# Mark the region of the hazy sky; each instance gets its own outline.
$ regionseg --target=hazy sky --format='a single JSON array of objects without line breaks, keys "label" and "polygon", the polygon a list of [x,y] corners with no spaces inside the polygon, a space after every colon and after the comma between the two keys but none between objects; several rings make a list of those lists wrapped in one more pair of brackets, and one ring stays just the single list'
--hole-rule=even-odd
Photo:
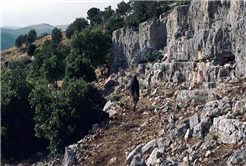
[{"label": "hazy sky", "polygon": [[111,5],[114,10],[118,6],[116,5],[122,1],[120,0],[89,0],[61,0],[57,1],[49,0],[51,1],[45,0],[20,0],[16,1],[7,0],[0,1],[1,11],[1,26],[12,26],[21,27],[43,23],[47,23],[53,25],[71,24],[76,18],[81,17],[87,17],[87,12],[90,8],[95,7],[100,8],[100,10],[104,10],[105,7]]}]

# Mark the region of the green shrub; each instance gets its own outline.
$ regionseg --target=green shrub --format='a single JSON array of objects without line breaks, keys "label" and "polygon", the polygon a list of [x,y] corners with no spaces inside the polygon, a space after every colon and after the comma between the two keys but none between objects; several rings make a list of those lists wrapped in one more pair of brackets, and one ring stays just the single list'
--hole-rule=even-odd
[{"label": "green shrub", "polygon": [[175,6],[187,5],[190,4],[190,1],[178,1]]},{"label": "green shrub", "polygon": [[39,139],[35,137],[34,124],[33,120],[35,109],[29,105],[28,96],[32,89],[31,85],[26,79],[27,74],[27,70],[23,69],[16,65],[15,68],[3,70],[1,72],[1,151],[1,157],[9,162],[20,160],[30,157],[34,153],[41,150],[45,150],[47,143],[44,139]]},{"label": "green shrub", "polygon": [[12,70],[19,68],[24,70],[24,69],[28,68],[30,63],[31,63],[31,60],[27,57],[25,57],[19,60],[16,60],[9,63],[9,69],[14,69]]},{"label": "green shrub", "polygon": [[90,62],[81,55],[78,55],[72,52],[67,56],[66,60],[66,64],[65,73],[66,77],[70,78],[74,78],[73,77],[78,79],[82,78],[86,81],[88,82],[92,82],[92,81],[96,80],[96,76],[94,67],[91,64],[90,66]]},{"label": "green shrub", "polygon": [[50,141],[49,149],[54,157],[64,152],[64,147],[77,141],[84,137],[88,132],[91,128],[94,123],[99,123],[103,120],[109,115],[102,111],[104,104],[105,106],[106,101],[100,94],[93,84],[85,82],[83,79],[78,79],[72,78],[63,83],[61,91],[58,93],[54,91],[49,90],[46,82],[41,82],[37,83],[35,87],[32,91],[29,97],[30,102],[33,108],[35,106],[35,114],[34,118],[36,135],[39,137],[44,137]]},{"label": "green shrub", "polygon": [[114,95],[110,96],[109,100],[112,102],[119,101],[121,100],[122,96],[120,95]]},{"label": "green shrub", "polygon": [[36,45],[34,44],[31,44],[28,46],[27,53],[28,56],[33,56],[36,49]]},{"label": "green shrub", "polygon": [[164,55],[160,52],[156,50],[152,52],[149,52],[148,61],[154,63],[158,61],[158,60],[162,60],[163,56]]}]

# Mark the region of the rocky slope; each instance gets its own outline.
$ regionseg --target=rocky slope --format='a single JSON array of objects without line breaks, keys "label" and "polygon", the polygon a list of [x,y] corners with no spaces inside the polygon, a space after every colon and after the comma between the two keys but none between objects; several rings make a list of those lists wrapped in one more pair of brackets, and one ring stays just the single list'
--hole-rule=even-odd
[{"label": "rocky slope", "polygon": [[[218,84],[217,88],[212,89],[215,95],[210,95],[210,92],[202,89],[184,90],[182,84],[165,82],[155,80],[159,86],[150,89],[142,84],[142,80],[146,79],[146,75],[141,75],[136,71],[140,81],[141,93],[141,97],[136,111],[132,110],[133,105],[125,88],[128,84],[128,80],[132,77],[133,70],[122,70],[116,74],[113,74],[105,80],[98,83],[98,86],[107,91],[113,91],[109,96],[121,96],[120,101],[111,102],[110,99],[103,109],[110,114],[110,120],[100,124],[95,124],[90,132],[90,134],[78,142],[66,148],[66,152],[64,159],[53,161],[52,165],[107,165],[116,166],[120,165],[143,166],[155,166],[198,165],[226,165],[230,166],[235,165],[243,165],[246,161],[246,100],[245,95],[246,85],[245,81],[236,83],[222,82]],[[152,72],[146,68],[145,73]]]},{"label": "rocky slope", "polygon": [[[192,1],[190,5],[179,6],[164,14],[159,19],[141,23],[137,32],[134,28],[123,28],[113,32],[113,45],[111,67],[112,75],[105,81],[104,88],[110,95],[119,94],[124,97],[128,96],[123,93],[129,79],[135,74],[139,77],[141,92],[141,101],[136,112],[129,109],[128,104],[122,104],[122,100],[114,103],[108,102],[104,109],[113,117],[106,126],[96,129],[86,138],[74,145],[68,147],[63,163],[69,164],[71,160],[74,165],[111,165],[152,166],[157,165],[161,166],[186,165],[244,165],[246,161],[246,98],[245,45],[246,1],[208,1]],[[163,59],[155,63],[148,62],[148,58],[157,51],[163,55]],[[123,130],[124,126],[128,126],[127,130]],[[86,139],[90,140],[88,144]]]}]

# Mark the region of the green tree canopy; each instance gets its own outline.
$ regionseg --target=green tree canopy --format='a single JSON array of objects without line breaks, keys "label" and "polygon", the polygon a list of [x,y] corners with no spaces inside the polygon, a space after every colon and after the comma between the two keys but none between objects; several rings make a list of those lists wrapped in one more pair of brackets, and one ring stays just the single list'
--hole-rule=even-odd
[{"label": "green tree canopy", "polygon": [[52,30],[52,40],[56,43],[57,43],[61,42],[62,38],[62,34],[61,29],[55,28]]},{"label": "green tree canopy", "polygon": [[73,35],[75,31],[76,31],[80,32],[83,28],[84,29],[89,25],[87,20],[84,18],[76,18],[76,20],[71,24],[70,24],[66,30],[66,37],[69,38]]},{"label": "green tree canopy", "polygon": [[68,55],[70,51],[68,46],[66,46],[61,43],[55,43],[52,41],[46,41],[43,46],[42,50],[37,51],[37,52],[34,56],[35,58],[32,63],[32,70],[30,76],[30,77],[39,78],[43,78],[52,83],[57,84],[57,80],[65,75],[65,59],[67,55]]},{"label": "green tree canopy", "polygon": [[19,35],[15,41],[15,46],[19,48],[22,48],[22,46],[26,41],[26,39],[24,35]]},{"label": "green tree canopy", "polygon": [[49,90],[46,83],[39,82],[35,87],[31,93],[29,97],[31,105],[35,108],[35,115],[34,120],[36,125],[35,126],[36,135],[40,137],[44,137],[50,141],[49,149],[55,154],[59,153],[64,151],[64,147],[83,138],[94,123],[98,123],[108,116],[102,110],[103,106],[105,103],[105,99],[101,97],[101,96],[95,87],[91,84],[86,83],[83,79],[76,79],[72,78],[63,83],[61,92],[55,93]]},{"label": "green tree canopy", "polygon": [[82,55],[78,55],[72,52],[66,57],[66,69],[65,73],[66,77],[70,78],[75,78],[79,79],[82,78],[86,81],[88,82],[92,82],[92,81],[96,80],[95,69],[95,68],[91,66],[89,61],[84,58],[83,57]]},{"label": "green tree canopy", "polygon": [[140,23],[152,18],[158,18],[160,14],[161,14],[168,10],[169,8],[168,3],[164,1],[131,1],[131,10],[132,8],[131,15],[130,13],[127,17],[126,25],[129,26],[133,26],[137,27]]},{"label": "green tree canopy", "polygon": [[15,160],[20,160],[29,157],[34,153],[41,150],[45,150],[46,142],[35,137],[34,124],[32,119],[34,116],[34,109],[30,105],[28,100],[28,96],[31,91],[32,87],[30,83],[26,80],[27,72],[29,70],[25,70],[22,65],[24,63],[18,63],[10,68],[1,70],[1,153],[2,161],[7,159],[10,163]]},{"label": "green tree canopy", "polygon": [[34,44],[30,44],[28,47],[27,52],[28,57],[29,56],[33,56],[34,52],[36,49],[36,45]]},{"label": "green tree canopy", "polygon": [[130,5],[131,1],[130,1],[127,3],[123,1],[122,1],[118,4],[117,5],[118,9],[117,7],[116,12],[120,14],[122,16],[127,16],[127,15],[131,10],[131,6]]},{"label": "green tree canopy", "polygon": [[73,50],[75,54],[80,55],[89,62],[94,67],[96,67],[101,64],[105,63],[107,59],[106,58],[109,53],[110,53],[111,45],[111,36],[107,34],[103,34],[100,30],[91,30],[87,28],[87,29],[82,30],[80,33],[76,31],[70,41],[70,46]]},{"label": "green tree canopy", "polygon": [[116,13],[114,13],[104,24],[105,27],[109,32],[111,35],[113,31],[121,28],[124,27],[125,24],[124,19],[125,18],[121,17],[122,16]]},{"label": "green tree canopy", "polygon": [[102,15],[100,9],[98,8],[92,7],[94,8],[90,8],[87,12],[87,19],[90,20],[90,25],[93,26],[99,24],[101,24],[102,20]]},{"label": "green tree canopy", "polygon": [[35,30],[33,29],[34,30],[30,30],[27,36],[27,41],[28,45],[32,43],[36,40],[37,36],[37,34]]},{"label": "green tree canopy", "polygon": [[110,6],[106,7],[104,11],[101,12],[102,16],[102,18],[103,22],[107,21],[113,14],[115,11],[111,8],[113,7]]}]

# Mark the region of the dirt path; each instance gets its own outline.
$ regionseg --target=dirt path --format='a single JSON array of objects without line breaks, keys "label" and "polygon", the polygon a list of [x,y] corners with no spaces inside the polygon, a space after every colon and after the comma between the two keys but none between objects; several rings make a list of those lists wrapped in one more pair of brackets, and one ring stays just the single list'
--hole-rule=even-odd
[{"label": "dirt path", "polygon": [[134,111],[131,109],[122,110],[125,108],[120,108],[119,113],[119,117],[116,119],[110,119],[109,125],[105,125],[100,131],[100,134],[96,134],[96,137],[93,141],[89,141],[85,147],[80,150],[81,156],[77,165],[96,166],[102,166],[107,165],[114,166],[125,165],[126,154],[125,151],[127,149],[138,145],[142,143],[146,143],[151,140],[155,138],[160,130],[159,121],[157,115],[153,115],[151,109],[140,108],[149,101],[145,100],[138,103],[138,108]]}]

